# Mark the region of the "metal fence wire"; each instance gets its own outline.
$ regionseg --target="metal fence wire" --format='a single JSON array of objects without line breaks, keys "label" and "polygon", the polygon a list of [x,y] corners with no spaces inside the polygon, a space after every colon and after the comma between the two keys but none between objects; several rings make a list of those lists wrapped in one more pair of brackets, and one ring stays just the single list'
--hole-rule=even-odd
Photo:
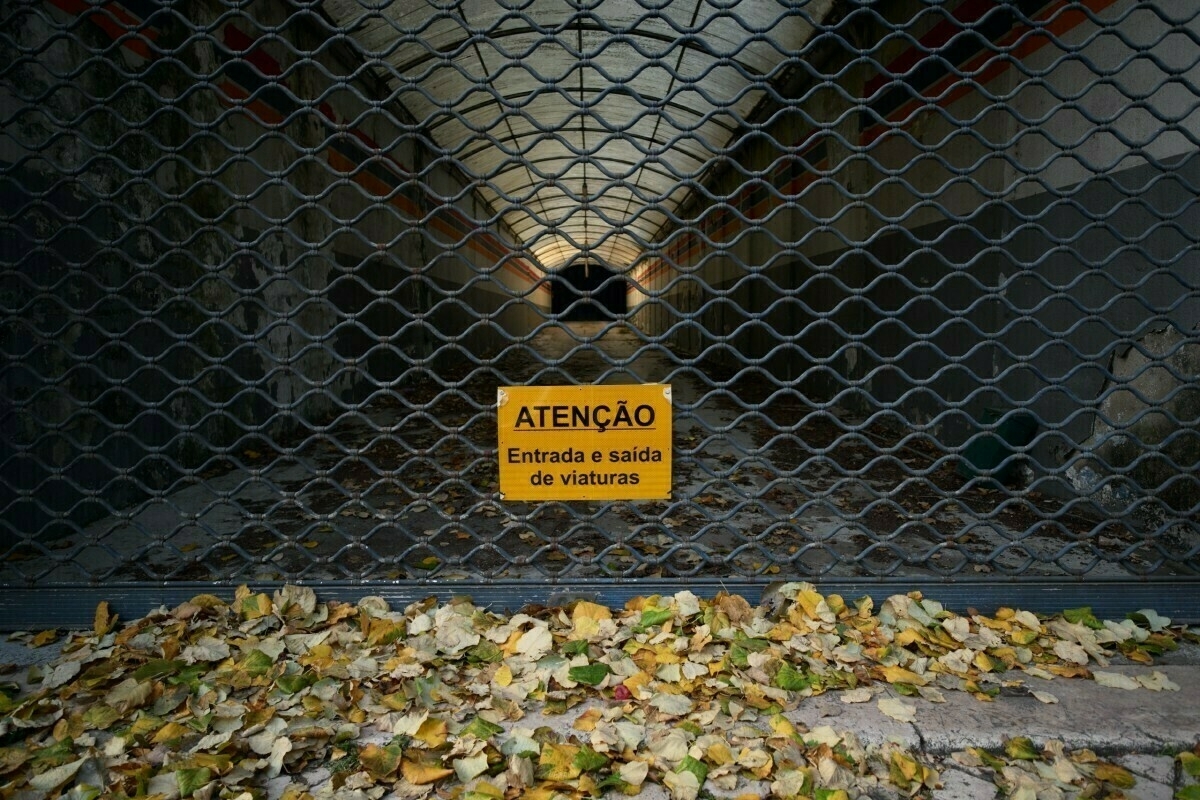
[{"label": "metal fence wire", "polygon": [[[1200,25],[1195,4],[1128,0],[676,0],[7,1],[0,5],[0,351],[0,623],[73,624],[104,598],[135,612],[203,587],[315,583],[328,593],[466,594],[511,607],[585,593],[608,599],[681,587],[756,591],[772,580],[807,580],[844,592],[903,584],[969,605],[1141,607],[1200,618]],[[498,491],[497,389],[504,386],[669,383],[674,393],[670,499],[507,501]]]}]

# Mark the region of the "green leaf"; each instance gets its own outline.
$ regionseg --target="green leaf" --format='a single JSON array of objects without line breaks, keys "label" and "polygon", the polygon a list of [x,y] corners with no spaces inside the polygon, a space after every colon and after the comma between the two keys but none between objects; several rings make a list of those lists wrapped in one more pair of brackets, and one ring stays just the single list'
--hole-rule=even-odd
[{"label": "green leaf", "polygon": [[211,772],[208,768],[194,768],[192,769],[180,769],[175,772],[176,779],[181,797],[189,797],[196,791],[209,783],[212,779]]},{"label": "green leaf", "polygon": [[848,796],[847,791],[843,789],[817,788],[814,793],[814,800],[845,800]]},{"label": "green leaf", "polygon": [[694,775],[697,779],[699,785],[703,785],[707,776],[708,768],[704,762],[700,761],[689,755],[684,757],[676,769],[677,773],[688,772]]},{"label": "green leaf", "polygon": [[598,789],[602,791],[613,789],[622,794],[631,794],[627,790],[631,788],[621,777],[617,772],[614,772],[596,784]]},{"label": "green leaf", "polygon": [[588,649],[588,641],[581,639],[567,642],[562,649],[563,655],[568,656],[583,654],[587,653]]},{"label": "green leaf", "polygon": [[274,665],[274,663],[270,656],[257,649],[247,655],[240,665],[241,670],[254,677],[259,677],[269,672]]},{"label": "green leaf", "polygon": [[174,675],[185,666],[185,662],[177,660],[157,659],[146,662],[133,673],[133,677],[140,682]]},{"label": "green leaf", "polygon": [[728,654],[729,661],[732,665],[739,668],[748,668],[749,666],[747,649],[739,645],[735,644],[730,647]]},{"label": "green leaf", "polygon": [[1174,794],[1174,800],[1200,800],[1200,785],[1194,785],[1183,788]]},{"label": "green leaf", "polygon": [[690,720],[682,720],[676,727],[689,733],[696,737],[704,735],[705,731],[696,723]]},{"label": "green leaf", "polygon": [[1133,621],[1140,626],[1148,628],[1153,631],[1158,632],[1171,625],[1171,619],[1166,617],[1161,616],[1151,609],[1144,609],[1142,610],[1128,614],[1127,618]]},{"label": "green leaf", "polygon": [[789,691],[800,691],[808,688],[811,684],[811,677],[798,670],[789,663],[785,662],[776,674],[773,682],[776,687]]},{"label": "green leaf", "polygon": [[463,734],[468,734],[473,736],[480,741],[485,741],[498,734],[504,731],[503,727],[490,722],[477,715],[461,732]]},{"label": "green leaf", "polygon": [[111,707],[103,704],[93,704],[83,715],[84,730],[106,730],[121,718],[121,714]]},{"label": "green leaf", "polygon": [[178,673],[173,676],[168,678],[167,682],[172,685],[186,685],[195,690],[199,685],[201,676],[205,675],[209,670],[209,664],[198,663],[182,668]]},{"label": "green leaf", "polygon": [[648,628],[656,625],[660,625],[673,617],[673,613],[670,609],[654,608],[643,610],[639,623],[639,627],[644,628]]},{"label": "green leaf", "polygon": [[601,683],[607,676],[611,672],[611,668],[607,664],[601,663],[595,663],[582,666],[576,666],[569,669],[568,676],[570,680],[591,686],[595,686]]},{"label": "green leaf", "polygon": [[373,779],[378,781],[391,780],[400,766],[404,752],[404,748],[402,744],[394,740],[383,746],[369,744],[360,749],[357,754],[359,763]]},{"label": "green leaf", "polygon": [[1103,624],[1093,615],[1091,607],[1081,607],[1077,608],[1063,610],[1063,617],[1069,622],[1079,624],[1083,624],[1088,627],[1094,629],[1099,630],[1103,628]]},{"label": "green leaf", "polygon": [[468,662],[473,663],[494,663],[502,661],[505,656],[498,645],[488,640],[483,640],[478,644],[470,648],[466,654]]},{"label": "green leaf", "polygon": [[49,767],[61,766],[71,761],[75,760],[76,756],[73,750],[74,740],[68,737],[50,746],[38,749],[34,754],[32,759],[39,772]]},{"label": "green leaf", "polygon": [[607,765],[611,761],[608,757],[598,753],[586,745],[583,745],[572,761],[573,766],[583,772],[591,772],[601,769]]},{"label": "green leaf", "polygon": [[1005,762],[983,749],[978,747],[972,747],[967,750],[980,759],[989,768],[997,772],[1001,772],[1008,766]]},{"label": "green leaf", "polygon": [[1200,777],[1200,757],[1191,752],[1184,752],[1179,754],[1178,759],[1183,770],[1191,777]]},{"label": "green leaf", "polygon": [[1039,760],[1040,754],[1029,737],[1015,737],[1005,742],[1005,753],[1011,758],[1022,760]]},{"label": "green leaf", "polygon": [[312,681],[311,676],[306,673],[293,673],[279,676],[276,680],[276,685],[278,689],[286,694],[294,694],[308,687]]}]

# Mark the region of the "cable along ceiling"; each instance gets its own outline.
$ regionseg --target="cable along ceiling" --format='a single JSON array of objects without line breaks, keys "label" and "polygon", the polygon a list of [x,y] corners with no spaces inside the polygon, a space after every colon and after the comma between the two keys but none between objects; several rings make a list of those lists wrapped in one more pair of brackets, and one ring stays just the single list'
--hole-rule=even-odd
[{"label": "cable along ceiling", "polygon": [[467,0],[449,5],[420,2],[390,2],[373,8],[360,0],[326,0],[325,9],[335,23],[351,32],[368,63],[383,66],[393,97],[415,119],[430,139],[478,183],[480,193],[545,270],[554,271],[583,256],[622,270],[631,266],[657,235],[714,158],[727,149],[765,92],[761,81],[777,76],[782,62],[804,45],[834,0],[785,4],[753,0],[716,4],[695,0],[643,5],[632,0],[604,0],[587,6],[552,0],[507,4],[489,0]]}]

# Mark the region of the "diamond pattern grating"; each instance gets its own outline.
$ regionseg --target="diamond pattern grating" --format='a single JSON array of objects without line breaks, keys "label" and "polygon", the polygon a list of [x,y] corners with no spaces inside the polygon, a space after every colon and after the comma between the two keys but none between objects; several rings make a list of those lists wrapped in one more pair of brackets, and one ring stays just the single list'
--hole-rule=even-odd
[{"label": "diamond pattern grating", "polygon": [[[969,604],[1092,605],[1117,613],[1137,603],[1200,619],[1200,155],[1200,18],[1166,0],[951,0],[947,2],[552,0],[434,2],[7,2],[0,18],[0,626],[84,624],[97,599],[116,599],[128,615],[202,587],[293,582],[400,597],[464,592],[510,607],[580,593],[611,599],[686,586],[754,592],[771,580],[806,579],[843,592],[916,587]],[[672,497],[666,501],[508,502],[498,494],[495,395],[500,385],[669,382],[675,405]]]}]

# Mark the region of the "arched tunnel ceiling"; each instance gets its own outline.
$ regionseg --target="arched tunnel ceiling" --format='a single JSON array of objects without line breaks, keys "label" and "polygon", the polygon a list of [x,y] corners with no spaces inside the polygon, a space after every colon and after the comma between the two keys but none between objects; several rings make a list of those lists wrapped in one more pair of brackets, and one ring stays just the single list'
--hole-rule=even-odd
[{"label": "arched tunnel ceiling", "polygon": [[742,0],[738,2],[602,0],[591,4],[549,0],[502,3],[495,0],[468,0],[442,4],[421,1],[326,0],[324,7],[335,23],[350,31],[368,62],[384,66],[394,98],[416,119],[430,138],[480,184],[481,192],[543,267],[553,271],[585,252],[618,268],[631,265],[689,193],[688,182],[700,178],[714,158],[728,147],[765,92],[755,79],[776,77],[784,60],[804,46],[834,0]]}]

